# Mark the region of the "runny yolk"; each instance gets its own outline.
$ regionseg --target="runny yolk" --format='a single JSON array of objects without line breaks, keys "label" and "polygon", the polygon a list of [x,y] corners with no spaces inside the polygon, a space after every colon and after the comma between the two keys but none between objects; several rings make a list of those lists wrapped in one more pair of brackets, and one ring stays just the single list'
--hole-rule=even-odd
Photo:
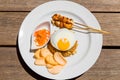
[{"label": "runny yolk", "polygon": [[57,44],[58,48],[63,51],[64,51],[68,49],[70,45],[69,41],[65,38],[61,39],[60,39]]}]

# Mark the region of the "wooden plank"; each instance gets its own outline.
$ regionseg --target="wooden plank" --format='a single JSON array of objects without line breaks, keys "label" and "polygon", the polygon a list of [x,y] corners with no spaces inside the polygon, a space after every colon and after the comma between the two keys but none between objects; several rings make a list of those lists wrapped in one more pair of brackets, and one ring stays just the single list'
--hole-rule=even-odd
[{"label": "wooden plank", "polygon": [[[120,2],[120,0],[70,0],[72,1],[80,4],[84,6],[90,10],[91,11],[97,11],[112,12],[120,12],[120,6],[119,8]],[[0,0],[0,11],[30,11],[37,6],[42,4],[43,3],[50,1],[52,0],[28,0],[30,1],[26,0],[21,0],[23,1],[17,0]]]},{"label": "wooden plank", "polygon": [[0,48],[0,80],[33,80],[34,78],[27,73],[24,69],[20,63],[17,55],[16,48]]},{"label": "wooden plank", "polygon": [[17,12],[13,13],[15,12],[3,12],[1,13],[0,14],[0,45],[15,45],[16,43],[17,35],[21,24],[24,18],[27,14],[28,13],[19,12],[15,13]]},{"label": "wooden plank", "polygon": [[[120,66],[119,68],[120,64],[120,50],[118,49],[103,49],[99,58],[93,67],[82,75],[82,76],[77,78],[76,80],[119,80],[120,76]],[[26,72],[23,68],[20,63],[21,59],[20,57],[19,59],[17,58],[21,56],[17,53],[17,52],[15,47],[11,48],[9,47],[5,48],[7,47],[0,47],[0,71],[1,69],[0,74],[0,80],[12,80],[10,79],[15,80],[34,80],[39,78],[41,80],[45,80],[37,76],[36,78],[34,74],[33,72]],[[33,77],[29,74],[27,73],[31,73],[33,76]],[[28,69],[28,67],[25,68]]]},{"label": "wooden plank", "polygon": [[101,54],[99,58],[93,67],[80,77],[76,79],[79,80],[119,80],[120,78],[120,66],[119,68],[120,64],[120,49],[103,49]]},{"label": "wooden plank", "polygon": [[[16,45],[16,41],[18,32],[21,24],[23,20],[28,13],[29,12],[0,12],[0,45]],[[120,46],[120,22],[119,24],[120,18],[120,14],[118,13],[94,13],[94,14],[97,18],[101,25],[103,30],[106,30],[112,33],[108,35],[104,35],[104,39],[103,43],[104,41],[103,45],[106,46]]]},{"label": "wooden plank", "polygon": [[103,30],[109,31],[111,34],[108,35],[104,35],[103,40],[104,38],[103,43],[104,47],[105,45],[110,46],[114,45],[115,46],[120,46],[120,22],[119,24],[120,18],[120,14],[118,13],[94,13],[94,14],[98,20]]}]

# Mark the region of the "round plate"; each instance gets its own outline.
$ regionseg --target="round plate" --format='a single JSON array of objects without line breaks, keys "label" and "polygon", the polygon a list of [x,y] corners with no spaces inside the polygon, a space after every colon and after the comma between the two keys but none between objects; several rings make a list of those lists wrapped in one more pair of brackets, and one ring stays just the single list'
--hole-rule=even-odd
[{"label": "round plate", "polygon": [[[96,61],[100,54],[102,45],[102,36],[101,34],[89,33],[79,32],[73,31],[75,32],[75,36],[78,42],[77,53],[74,55],[66,58],[67,62],[67,63],[64,68],[59,74],[55,75],[51,74],[47,71],[46,67],[40,66],[38,66],[34,65],[34,61],[33,56],[34,55],[31,51],[30,53],[30,41],[33,30],[37,27],[36,26],[43,22],[52,20],[51,19],[51,16],[56,13],[58,13],[73,19],[74,21],[82,23],[87,25],[92,26],[95,28],[101,29],[100,28],[100,26],[98,22],[95,17],[94,17],[92,13],[84,7],[76,3],[69,1],[53,1],[42,4],[33,10],[27,15],[22,24],[19,32],[18,41],[19,49],[22,57],[25,62],[33,71],[42,76],[47,78],[54,79],[68,79],[76,77],[82,74],[88,70],[88,69],[92,67],[92,66]],[[55,27],[51,27],[51,30],[55,31]]]}]

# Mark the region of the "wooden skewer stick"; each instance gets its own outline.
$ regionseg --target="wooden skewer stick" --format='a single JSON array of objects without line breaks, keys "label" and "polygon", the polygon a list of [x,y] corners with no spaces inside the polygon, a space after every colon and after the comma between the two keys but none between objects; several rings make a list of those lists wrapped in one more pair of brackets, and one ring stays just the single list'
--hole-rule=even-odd
[{"label": "wooden skewer stick", "polygon": [[[79,30],[80,29],[84,30],[88,30],[89,32],[93,32],[105,34],[109,34],[111,32],[103,31],[105,30],[96,29],[92,27],[88,26],[87,25],[76,22],[75,22],[71,19],[67,17],[63,16],[59,14],[54,14],[52,17],[54,25],[55,25],[61,28],[69,28],[67,29],[77,28]],[[81,26],[76,26],[77,25],[82,25]],[[83,28],[84,27],[80,27],[83,26],[85,27]],[[57,22],[56,23],[56,21],[57,21]]]},{"label": "wooden skewer stick", "polygon": [[84,28],[81,28],[77,26],[74,26],[75,28],[80,29],[87,30],[91,32],[96,32],[104,34],[109,34],[111,33],[103,30],[97,29],[96,29],[92,27],[85,25],[80,23],[74,22],[74,24],[78,24],[79,25],[84,26]]},{"label": "wooden skewer stick", "polygon": [[[75,22],[70,24],[74,24],[70,26],[72,27],[69,27],[69,30],[70,29],[74,28],[78,30],[88,30],[90,32],[95,33],[108,34],[109,34],[109,32],[98,29],[96,29],[92,27],[90,27],[86,25],[79,23]],[[60,21],[57,21],[56,24],[54,20],[51,20],[51,22],[52,24],[57,26],[60,27]],[[66,27],[64,26],[61,28],[68,28],[66,25]],[[77,24],[79,25],[74,25],[76,24]],[[80,27],[83,26],[85,27]],[[80,25],[82,26],[79,26]]]}]

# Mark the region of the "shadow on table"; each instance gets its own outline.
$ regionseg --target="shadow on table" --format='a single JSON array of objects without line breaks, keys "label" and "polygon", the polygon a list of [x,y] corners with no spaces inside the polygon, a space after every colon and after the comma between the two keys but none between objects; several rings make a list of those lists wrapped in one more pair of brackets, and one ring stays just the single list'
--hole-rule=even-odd
[{"label": "shadow on table", "polygon": [[[20,62],[25,71],[29,73],[31,76],[38,80],[53,80],[51,79],[50,79],[43,77],[39,75],[29,68],[25,62],[24,61],[21,55],[20,54],[18,43],[18,39],[17,37],[16,45],[17,55]],[[67,79],[70,80],[74,80],[83,75],[84,74],[81,75],[71,79]]]}]

